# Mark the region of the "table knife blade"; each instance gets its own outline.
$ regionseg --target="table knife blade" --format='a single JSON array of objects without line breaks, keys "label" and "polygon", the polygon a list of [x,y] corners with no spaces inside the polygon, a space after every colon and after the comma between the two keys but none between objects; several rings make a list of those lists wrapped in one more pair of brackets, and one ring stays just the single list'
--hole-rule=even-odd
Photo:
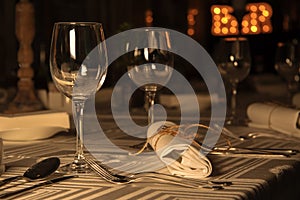
[{"label": "table knife blade", "polygon": [[48,185],[49,185],[62,181],[72,178],[79,177],[76,175],[67,175],[69,176],[64,176],[56,178],[55,178],[45,181],[42,182],[19,190],[8,192],[0,194],[0,198],[5,198],[22,193],[23,192],[27,191],[41,187]]}]

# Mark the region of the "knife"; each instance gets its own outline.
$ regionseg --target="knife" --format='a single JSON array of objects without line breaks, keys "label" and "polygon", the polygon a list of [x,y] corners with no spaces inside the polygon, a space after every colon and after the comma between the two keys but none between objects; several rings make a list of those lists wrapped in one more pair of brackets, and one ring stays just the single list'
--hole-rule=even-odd
[{"label": "knife", "polygon": [[298,152],[292,150],[278,149],[272,149],[254,148],[247,148],[229,147],[231,148],[223,147],[216,147],[209,153],[212,154],[244,154],[251,155],[251,154],[255,155],[268,156],[266,157],[272,156],[277,157],[275,156],[288,157],[295,154]]},{"label": "knife", "polygon": [[56,178],[46,181],[33,185],[29,187],[24,188],[19,190],[8,192],[1,194],[0,193],[0,198],[6,198],[14,195],[19,194],[23,192],[27,191],[41,187],[48,185],[49,185],[62,181],[72,178],[78,177],[78,175],[71,175],[67,176],[64,176]]}]

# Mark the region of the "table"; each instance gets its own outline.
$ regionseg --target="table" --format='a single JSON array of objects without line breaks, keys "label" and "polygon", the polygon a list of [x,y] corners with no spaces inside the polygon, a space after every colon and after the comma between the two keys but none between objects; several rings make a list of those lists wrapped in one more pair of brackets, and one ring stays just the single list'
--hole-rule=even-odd
[{"label": "table", "polygon": [[[221,190],[216,190],[201,188],[197,189],[177,186],[156,180],[146,178],[138,182],[124,185],[117,185],[109,183],[94,174],[83,174],[76,178],[69,179],[49,186],[26,192],[12,198],[13,199],[74,199],[108,199],[181,199],[216,199],[220,200],[247,199],[264,199],[262,200],[287,199],[292,200],[300,199],[300,154],[289,157],[270,157],[230,155],[210,155],[208,156],[213,166],[213,173],[207,180],[225,180],[230,181],[234,184],[225,187]],[[22,155],[28,158],[13,162],[11,161],[17,158],[13,157],[5,160],[10,163],[7,165],[7,170],[1,177],[1,179],[15,175],[20,175],[38,158],[52,156],[59,156],[63,162],[70,162],[65,156],[74,153],[74,143],[75,141],[73,133],[60,133],[51,138],[39,141],[15,142],[4,141],[4,151],[6,156],[13,155]],[[250,147],[289,148],[300,150],[299,140],[292,141],[290,140],[286,141],[269,138],[258,138],[245,141],[234,141],[233,146],[240,145]],[[132,142],[125,136],[120,136],[117,130],[112,127],[116,126],[107,120],[106,124],[109,130],[116,130],[109,133],[111,139],[126,146]],[[254,130],[247,127],[229,127],[233,132],[243,135]],[[26,187],[34,183],[21,182],[8,190],[14,190],[18,188]]]}]

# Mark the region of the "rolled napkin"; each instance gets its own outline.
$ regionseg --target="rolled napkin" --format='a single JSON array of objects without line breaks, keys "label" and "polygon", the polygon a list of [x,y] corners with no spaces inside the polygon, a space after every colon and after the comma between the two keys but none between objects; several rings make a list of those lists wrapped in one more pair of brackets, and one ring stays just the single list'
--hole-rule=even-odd
[{"label": "rolled napkin", "polygon": [[171,122],[159,121],[154,123],[149,127],[147,132],[148,142],[152,147],[161,160],[161,161],[165,163],[168,169],[171,174],[188,178],[194,178],[201,179],[209,176],[212,172],[212,167],[211,163],[207,157],[201,153],[199,149],[191,145],[191,141],[183,138],[176,137],[173,135],[168,134],[164,134],[160,131],[163,131],[163,128],[169,127],[177,125]]},{"label": "rolled napkin", "polygon": [[247,123],[251,127],[263,128],[275,130],[292,136],[300,137],[300,110],[289,108],[274,104],[260,103],[254,103],[249,105],[247,109],[247,115],[251,122]]}]

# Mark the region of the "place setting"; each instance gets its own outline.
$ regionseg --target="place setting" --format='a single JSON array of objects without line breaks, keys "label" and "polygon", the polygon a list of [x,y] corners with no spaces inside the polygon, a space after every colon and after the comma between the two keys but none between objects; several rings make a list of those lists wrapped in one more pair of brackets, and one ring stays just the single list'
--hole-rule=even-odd
[{"label": "place setting", "polygon": [[[0,58],[3,62],[3,72],[0,76],[0,199],[61,199],[65,200],[82,199],[216,199],[224,200],[235,199],[264,200],[299,199],[300,171],[300,84],[300,47],[297,33],[300,28],[293,17],[299,18],[295,9],[286,2],[253,2],[245,0],[237,0],[209,3],[196,1],[132,2],[96,1],[67,3],[63,2],[21,0],[13,4],[5,0],[1,4],[6,11],[3,15],[6,29],[0,37]],[[14,34],[10,24],[14,24]]]}]

